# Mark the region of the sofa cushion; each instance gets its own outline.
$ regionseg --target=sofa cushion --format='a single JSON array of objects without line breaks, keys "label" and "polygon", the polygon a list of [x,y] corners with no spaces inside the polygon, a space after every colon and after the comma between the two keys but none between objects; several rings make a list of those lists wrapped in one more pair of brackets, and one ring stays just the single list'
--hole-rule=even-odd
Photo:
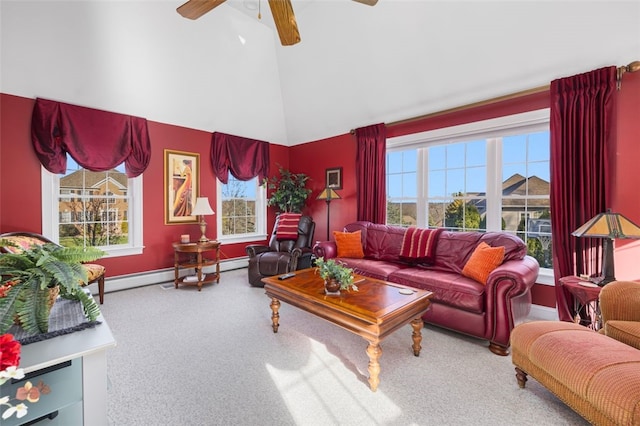
[{"label": "sofa cushion", "polygon": [[444,271],[436,271],[429,269],[414,267],[410,267],[397,270],[389,275],[388,281],[434,292],[431,301],[435,303],[439,303],[455,307],[467,311],[477,313],[483,313],[485,309],[484,302],[485,286],[469,278],[463,276],[457,273]]},{"label": "sofa cushion", "polygon": [[505,247],[504,258],[503,262],[510,260],[523,259],[527,252],[527,247],[522,240],[514,235],[503,232],[480,232],[466,231],[462,232],[444,231],[439,236],[436,255],[433,265],[433,269],[452,271],[461,273],[468,260],[480,242],[484,242],[493,247],[501,246]]},{"label": "sofa cushion", "polygon": [[394,262],[378,261],[364,258],[365,259],[345,258],[336,258],[336,261],[342,263],[348,267],[353,269],[356,274],[365,275],[374,278],[384,280],[388,280],[389,276],[402,269],[408,268],[408,265],[406,265]]},{"label": "sofa cushion", "polygon": [[337,257],[358,258],[364,258],[364,254],[361,239],[361,231],[360,230],[353,232],[345,232],[333,231],[333,233],[337,248]]},{"label": "sofa cushion", "polygon": [[473,279],[482,284],[486,284],[488,278],[491,272],[501,264],[504,258],[504,247],[492,247],[482,241],[476,248],[462,270],[462,275]]},{"label": "sofa cushion", "polygon": [[370,259],[390,261],[400,261],[400,254],[406,229],[399,226],[383,225],[370,223],[367,229],[364,250],[365,257]]}]

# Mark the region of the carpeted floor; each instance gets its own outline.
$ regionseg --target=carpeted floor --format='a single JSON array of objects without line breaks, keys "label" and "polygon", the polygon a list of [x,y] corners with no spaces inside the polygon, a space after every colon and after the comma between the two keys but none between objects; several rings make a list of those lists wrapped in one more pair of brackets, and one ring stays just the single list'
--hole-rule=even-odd
[{"label": "carpeted floor", "polygon": [[162,284],[109,293],[101,310],[117,341],[117,347],[108,351],[108,404],[109,424],[113,426],[154,425],[568,425],[587,425],[585,421],[532,379],[524,390],[518,388],[510,358],[493,355],[484,342],[431,326],[424,327],[421,357],[414,357],[411,348],[411,327],[407,326],[382,341],[380,384],[376,393],[368,388],[366,343],[363,339],[310,314],[283,303],[280,311],[280,327],[277,334],[272,333],[269,300],[262,289],[248,286],[245,269],[222,273],[220,284],[205,286],[200,293],[194,286],[175,289],[170,285]]}]

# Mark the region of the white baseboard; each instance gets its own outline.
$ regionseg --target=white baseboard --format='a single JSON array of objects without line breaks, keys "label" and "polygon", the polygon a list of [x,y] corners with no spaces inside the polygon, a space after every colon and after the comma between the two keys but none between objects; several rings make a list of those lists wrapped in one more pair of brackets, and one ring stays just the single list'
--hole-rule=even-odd
[{"label": "white baseboard", "polygon": [[[124,290],[142,286],[164,283],[174,281],[174,268],[167,268],[167,269],[110,277],[105,278],[105,293]],[[221,261],[220,266],[221,272],[247,267],[247,257]],[[93,295],[98,295],[98,290],[97,284],[93,284],[88,287]],[[194,274],[193,270],[186,270],[181,270],[181,275],[185,274],[183,271]],[[210,267],[202,269],[206,272],[212,268]]]}]

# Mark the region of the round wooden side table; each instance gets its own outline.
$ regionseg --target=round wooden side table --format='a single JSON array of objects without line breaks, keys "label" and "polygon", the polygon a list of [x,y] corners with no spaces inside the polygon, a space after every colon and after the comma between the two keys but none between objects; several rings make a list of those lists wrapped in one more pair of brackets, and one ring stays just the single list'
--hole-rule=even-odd
[{"label": "round wooden side table", "polygon": [[[173,243],[174,252],[175,288],[179,288],[179,284],[188,285],[197,285],[199,292],[204,284],[216,282],[219,283],[220,275],[219,255],[220,245],[219,241],[207,241],[205,242],[199,242],[183,243],[177,242]],[[180,269],[195,268],[196,276],[191,275],[180,276]],[[215,266],[215,272],[207,273],[203,272],[204,267]],[[202,255],[208,252],[212,252],[213,257],[207,258]]]}]

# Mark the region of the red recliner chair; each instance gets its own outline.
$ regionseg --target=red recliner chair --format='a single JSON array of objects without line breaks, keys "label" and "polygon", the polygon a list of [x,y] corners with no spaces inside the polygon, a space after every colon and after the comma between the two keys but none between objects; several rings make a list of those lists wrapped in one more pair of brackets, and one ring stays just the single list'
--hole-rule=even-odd
[{"label": "red recliner chair", "polygon": [[261,279],[264,277],[282,274],[297,270],[311,267],[312,253],[311,247],[315,229],[315,223],[310,216],[302,216],[298,224],[298,235],[296,240],[277,240],[276,234],[280,217],[278,215],[268,245],[248,245],[245,249],[249,257],[248,270],[248,279],[251,286],[260,287],[265,286]]}]

